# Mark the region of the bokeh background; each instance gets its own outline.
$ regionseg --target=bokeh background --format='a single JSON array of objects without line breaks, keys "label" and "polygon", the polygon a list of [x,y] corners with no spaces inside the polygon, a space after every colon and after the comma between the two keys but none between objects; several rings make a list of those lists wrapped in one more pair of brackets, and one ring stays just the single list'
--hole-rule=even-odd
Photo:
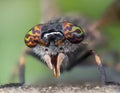
[{"label": "bokeh background", "polygon": [[[10,82],[9,79],[13,70],[14,69],[21,54],[25,46],[24,41],[24,37],[26,33],[29,29],[35,25],[40,23],[41,18],[40,7],[40,0],[0,0],[0,84],[5,84]],[[58,5],[56,5],[60,8],[61,12],[61,13],[65,13],[73,11],[78,13],[83,14],[94,20],[97,20],[102,14],[106,9],[114,0],[56,0]],[[46,67],[35,59],[29,56],[27,56],[26,63],[26,83],[29,84],[34,83],[39,81],[42,82],[49,80],[56,81],[57,79],[54,80],[51,71]],[[102,28],[102,32],[105,36],[109,42],[109,44],[105,44],[107,45],[100,50],[107,51],[119,51],[120,45],[119,37],[120,33],[120,24],[118,23],[114,23],[112,24],[111,24],[106,27]],[[69,73],[66,72],[58,79],[63,80],[69,80],[69,77],[76,76],[75,72],[79,74],[76,74],[81,76],[76,78],[86,78],[94,76],[98,80],[99,72],[95,70],[90,70],[82,68],[80,69],[74,70]],[[17,76],[14,82],[18,81]],[[111,75],[110,71],[108,74]],[[99,50],[98,53],[99,55]],[[62,78],[64,77],[65,79]]]}]

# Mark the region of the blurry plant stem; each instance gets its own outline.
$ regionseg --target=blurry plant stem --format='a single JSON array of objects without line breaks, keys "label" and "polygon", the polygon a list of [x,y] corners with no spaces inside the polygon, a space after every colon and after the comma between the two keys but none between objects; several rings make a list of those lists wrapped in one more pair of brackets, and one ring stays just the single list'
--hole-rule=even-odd
[{"label": "blurry plant stem", "polygon": [[59,9],[58,9],[56,4],[55,1],[56,0],[40,0],[40,5],[41,3],[40,7],[41,17],[41,22],[48,22],[49,20],[59,16]]},{"label": "blurry plant stem", "polygon": [[101,18],[95,23],[95,27],[97,28],[101,28],[102,27],[110,24],[117,21],[120,21],[120,0],[115,0],[105,11]]}]

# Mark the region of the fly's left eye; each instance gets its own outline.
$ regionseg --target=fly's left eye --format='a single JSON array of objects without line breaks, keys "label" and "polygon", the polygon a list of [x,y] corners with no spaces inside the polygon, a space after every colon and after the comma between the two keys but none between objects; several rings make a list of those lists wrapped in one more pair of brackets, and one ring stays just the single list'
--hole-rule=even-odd
[{"label": "fly's left eye", "polygon": [[45,43],[42,39],[41,41],[41,36],[40,31],[41,33],[41,26],[43,25],[40,24],[34,27],[30,30],[28,31],[24,39],[26,45],[31,48],[35,47],[38,43],[41,45],[45,45]]},{"label": "fly's left eye", "polygon": [[71,23],[67,22],[63,22],[63,31],[65,38],[71,42],[71,43],[75,43],[76,44],[81,42],[82,41],[83,41],[85,34],[83,30],[79,27]]}]

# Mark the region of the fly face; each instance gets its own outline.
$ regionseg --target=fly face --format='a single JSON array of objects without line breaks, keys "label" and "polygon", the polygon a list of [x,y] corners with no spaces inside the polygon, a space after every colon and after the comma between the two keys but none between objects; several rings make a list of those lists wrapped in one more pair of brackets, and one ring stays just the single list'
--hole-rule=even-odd
[{"label": "fly face", "polygon": [[60,75],[60,70],[62,63],[63,65],[63,61],[66,57],[70,58],[67,55],[68,52],[74,52],[78,47],[79,49],[79,45],[84,38],[84,31],[79,27],[71,23],[67,22],[63,21],[65,22],[49,23],[40,25],[38,25],[34,27],[26,34],[25,38],[25,42],[27,46],[33,49],[34,53],[35,53],[41,57],[44,62],[46,62],[47,66],[52,70],[53,70],[54,76],[57,77]]}]

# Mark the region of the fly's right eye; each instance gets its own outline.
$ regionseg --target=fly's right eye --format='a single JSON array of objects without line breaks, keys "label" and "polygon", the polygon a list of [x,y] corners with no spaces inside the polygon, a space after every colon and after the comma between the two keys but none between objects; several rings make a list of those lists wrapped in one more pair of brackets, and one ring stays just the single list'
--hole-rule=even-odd
[{"label": "fly's right eye", "polygon": [[83,29],[71,23],[67,22],[63,22],[63,32],[66,39],[70,41],[70,42],[75,44],[79,43],[84,40],[85,33],[84,33]]}]

